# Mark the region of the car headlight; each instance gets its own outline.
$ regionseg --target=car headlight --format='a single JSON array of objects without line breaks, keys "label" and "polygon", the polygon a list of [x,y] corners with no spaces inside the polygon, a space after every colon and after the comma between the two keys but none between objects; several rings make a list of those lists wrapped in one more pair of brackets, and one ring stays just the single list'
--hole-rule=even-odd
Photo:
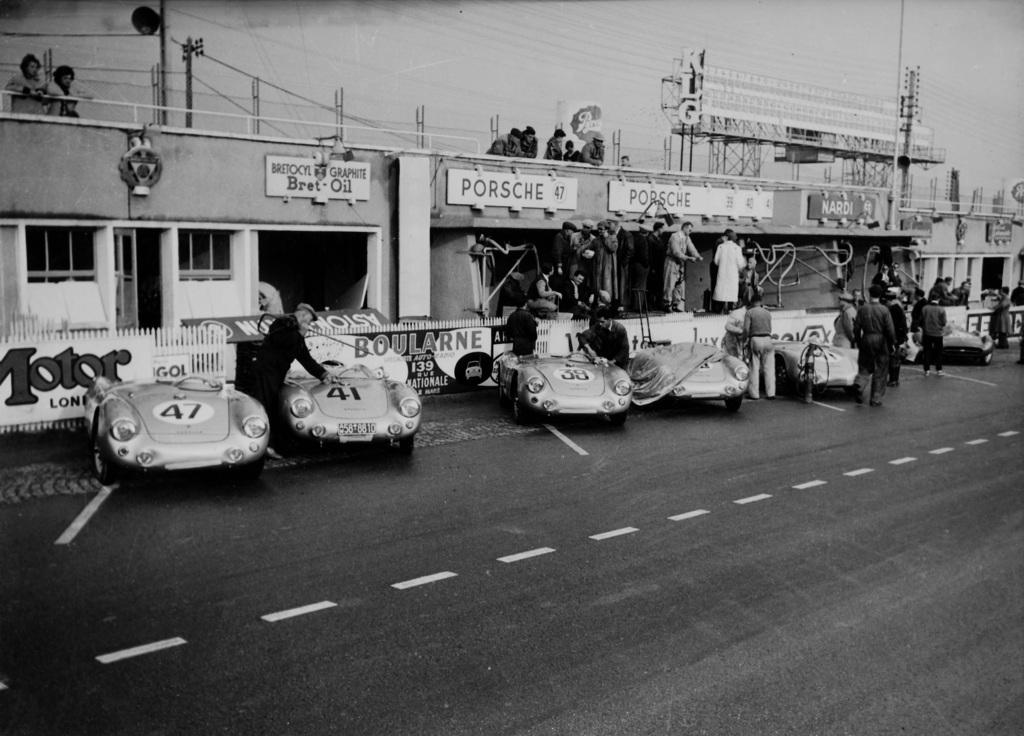
[{"label": "car headlight", "polygon": [[543,390],[545,386],[544,380],[538,376],[534,376],[529,379],[527,383],[527,387],[530,392],[536,394]]},{"label": "car headlight", "polygon": [[746,380],[749,376],[749,370],[746,365],[741,365],[735,368],[735,372],[736,378],[741,381]]},{"label": "car headlight", "polygon": [[614,386],[614,392],[620,396],[624,396],[628,394],[631,390],[631,385],[629,381],[625,380],[619,380]]},{"label": "car headlight", "polygon": [[242,427],[243,431],[249,438],[257,438],[261,437],[266,433],[268,428],[267,423],[262,417],[252,416],[244,420]]},{"label": "car headlight", "polygon": [[401,402],[399,406],[399,410],[402,415],[409,418],[417,416],[420,413],[421,407],[420,403],[414,398],[410,397],[406,397]]},{"label": "car headlight", "polygon": [[138,432],[138,428],[133,420],[125,418],[119,418],[112,423],[109,431],[112,438],[119,441],[127,441],[134,437]]},{"label": "car headlight", "polygon": [[313,407],[311,401],[303,396],[292,401],[290,408],[291,413],[298,418],[303,418],[309,416],[312,412]]}]

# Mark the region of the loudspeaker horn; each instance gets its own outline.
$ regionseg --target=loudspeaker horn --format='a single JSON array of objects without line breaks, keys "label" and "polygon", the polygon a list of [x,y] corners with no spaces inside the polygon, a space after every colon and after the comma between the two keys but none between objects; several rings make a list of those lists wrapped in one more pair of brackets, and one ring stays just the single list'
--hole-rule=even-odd
[{"label": "loudspeaker horn", "polygon": [[147,35],[153,35],[159,30],[162,20],[160,14],[149,7],[141,6],[134,10],[131,17],[131,21],[134,27],[140,34]]}]

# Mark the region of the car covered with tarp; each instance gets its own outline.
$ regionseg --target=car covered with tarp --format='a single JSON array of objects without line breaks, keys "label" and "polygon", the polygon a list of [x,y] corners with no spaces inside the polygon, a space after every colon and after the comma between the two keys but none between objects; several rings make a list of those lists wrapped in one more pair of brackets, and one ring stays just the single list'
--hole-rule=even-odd
[{"label": "car covered with tarp", "polygon": [[709,344],[696,342],[688,342],[644,348],[635,352],[630,359],[628,373],[634,385],[633,402],[641,407],[669,397],[681,400],[723,400],[730,411],[739,410],[748,384],[750,370],[743,361]]}]

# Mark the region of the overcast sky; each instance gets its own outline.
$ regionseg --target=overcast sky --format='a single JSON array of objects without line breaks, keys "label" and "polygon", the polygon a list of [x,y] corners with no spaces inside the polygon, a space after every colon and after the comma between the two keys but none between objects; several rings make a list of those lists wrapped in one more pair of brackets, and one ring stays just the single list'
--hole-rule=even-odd
[{"label": "overcast sky", "polygon": [[[897,96],[900,0],[602,0],[524,2],[516,0],[384,0],[361,2],[354,0],[166,0],[169,28],[173,38],[203,37],[207,55],[328,105],[333,103],[335,89],[344,87],[346,113],[393,127],[415,129],[416,107],[425,106],[427,130],[488,138],[492,117],[499,116],[502,130],[533,124],[543,141],[553,128],[558,100],[594,100],[603,106],[606,138],[620,130],[623,148],[637,164],[660,169],[670,124],[661,111],[662,83],[683,46],[707,50],[707,64],[893,100]],[[1024,175],[1024,3],[1019,0],[905,0],[902,67],[920,67],[921,122],[935,130],[935,147],[947,149],[947,166],[913,170],[915,190],[926,193],[933,178],[943,193],[949,164],[961,170],[961,192],[966,196],[980,186],[987,197]],[[130,14],[141,1],[0,0],[0,33],[131,33]],[[87,80],[93,68],[137,69],[146,74],[159,57],[155,39],[127,35],[103,38],[55,36],[45,37],[5,36],[5,63],[16,63],[24,53],[54,48],[55,63],[70,63]],[[195,60],[195,75],[212,90],[242,98],[249,96],[249,80],[208,59]],[[825,167],[804,165],[800,178],[819,181]],[[177,46],[170,55],[172,71],[184,69]],[[788,177],[790,169],[771,166],[764,173]],[[707,170],[699,146],[694,171]]]}]

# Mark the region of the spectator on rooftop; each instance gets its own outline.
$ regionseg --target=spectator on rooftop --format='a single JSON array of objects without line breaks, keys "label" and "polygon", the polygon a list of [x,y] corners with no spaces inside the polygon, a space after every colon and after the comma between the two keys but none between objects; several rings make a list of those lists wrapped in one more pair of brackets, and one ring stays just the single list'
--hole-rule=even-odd
[{"label": "spectator on rooftop", "polygon": [[53,99],[49,109],[50,114],[66,117],[79,117],[76,110],[77,100],[68,98],[94,99],[94,96],[80,85],[74,82],[75,78],[74,70],[70,66],[62,65],[54,73],[53,82],[48,87],[47,92]]},{"label": "spectator on rooftop", "polygon": [[620,167],[631,167],[630,159],[628,155],[623,155],[620,159]]},{"label": "spectator on rooftop", "polygon": [[577,162],[580,160],[580,152],[574,150],[574,144],[571,140],[565,142],[565,151],[561,160]]},{"label": "spectator on rooftop", "polygon": [[537,158],[538,150],[538,143],[535,130],[532,126],[528,126],[522,131],[521,148],[521,156],[527,158]]},{"label": "spectator on rooftop", "polygon": [[20,66],[21,72],[15,76],[6,84],[6,90],[16,93],[11,97],[11,112],[15,113],[45,115],[51,103],[47,97],[47,84],[43,76],[40,72],[42,66],[36,56],[28,54],[23,57]]},{"label": "spectator on rooftop", "polygon": [[593,137],[581,150],[579,160],[584,163],[588,163],[595,166],[601,166],[604,162],[604,142],[602,133],[596,133]]},{"label": "spectator on rooftop", "polygon": [[486,153],[492,155],[510,157],[522,157],[522,151],[521,145],[522,139],[522,132],[516,128],[511,128],[509,134],[497,137]]},{"label": "spectator on rooftop", "polygon": [[556,129],[551,138],[547,139],[546,150],[544,158],[547,160],[563,160],[563,152],[562,143],[566,135],[564,131],[560,129]]}]

